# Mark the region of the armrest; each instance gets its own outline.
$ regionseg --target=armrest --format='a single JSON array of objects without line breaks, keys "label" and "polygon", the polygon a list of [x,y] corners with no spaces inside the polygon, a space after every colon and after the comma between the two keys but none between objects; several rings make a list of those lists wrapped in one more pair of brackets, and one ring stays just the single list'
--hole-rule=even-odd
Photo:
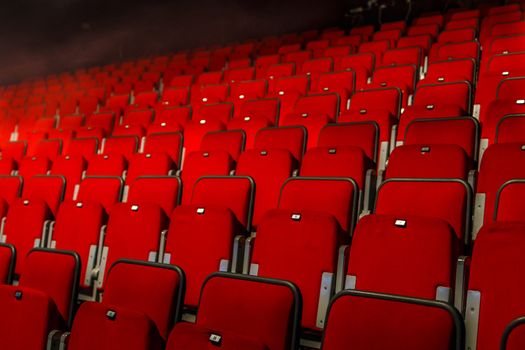
[{"label": "armrest", "polygon": [[349,246],[348,245],[344,245],[339,248],[339,250],[337,268],[336,282],[335,289],[335,293],[339,293],[340,291],[344,289],[344,285],[346,274],[347,260],[349,250]]},{"label": "armrest", "polygon": [[466,299],[467,285],[469,275],[471,258],[467,256],[459,256],[456,269],[455,291],[454,300],[454,304],[457,310],[464,316]]},{"label": "armrest", "polygon": [[244,253],[246,237],[242,235],[238,235],[234,237],[233,253],[231,267],[231,273],[238,273],[242,272],[244,263]]},{"label": "armrest", "polygon": [[61,330],[53,330],[49,333],[46,348],[46,350],[65,350],[67,347],[67,343],[70,332],[66,332]]}]

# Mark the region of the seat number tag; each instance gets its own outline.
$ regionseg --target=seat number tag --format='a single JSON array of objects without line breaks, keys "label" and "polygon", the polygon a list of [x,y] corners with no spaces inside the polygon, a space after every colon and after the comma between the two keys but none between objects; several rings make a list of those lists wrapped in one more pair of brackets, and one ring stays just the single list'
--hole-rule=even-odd
[{"label": "seat number tag", "polygon": [[210,343],[215,346],[221,346],[222,340],[222,336],[221,336],[217,334],[211,334],[209,338]]}]

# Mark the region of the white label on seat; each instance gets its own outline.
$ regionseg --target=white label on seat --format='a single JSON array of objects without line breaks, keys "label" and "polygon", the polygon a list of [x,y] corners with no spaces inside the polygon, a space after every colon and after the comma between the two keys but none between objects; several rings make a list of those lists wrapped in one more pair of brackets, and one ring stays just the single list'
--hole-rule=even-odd
[{"label": "white label on seat", "polygon": [[148,259],[149,262],[156,262],[157,258],[157,252],[151,251],[153,252],[149,252]]},{"label": "white label on seat", "polygon": [[481,107],[480,104],[474,104],[473,109],[473,116],[474,118],[479,120],[480,116],[480,111]]},{"label": "white label on seat", "polygon": [[448,287],[438,286],[436,289],[436,300],[439,301],[446,302],[446,303],[450,302],[450,288]]},{"label": "white label on seat", "polygon": [[345,284],[344,289],[349,290],[354,290],[356,286],[356,276],[351,275],[347,275],[345,280]]},{"label": "white label on seat", "polygon": [[250,264],[249,275],[254,276],[258,276],[259,265],[257,264],[252,264],[254,263]]},{"label": "white label on seat", "polygon": [[521,105],[525,104],[525,99],[518,99],[517,101],[516,99],[516,104]]},{"label": "white label on seat", "polygon": [[398,219],[396,220],[395,221],[395,226],[405,228],[407,224],[407,221],[406,220]]},{"label": "white label on seat", "polygon": [[40,247],[41,241],[41,239],[35,239],[34,242],[34,247],[36,248]]},{"label": "white label on seat", "polygon": [[163,263],[166,264],[170,264],[171,262],[171,254],[169,253],[165,253],[163,259]]},{"label": "white label on seat", "polygon": [[219,267],[219,271],[222,272],[228,272],[230,264],[230,261],[226,259],[221,259],[220,262]]}]

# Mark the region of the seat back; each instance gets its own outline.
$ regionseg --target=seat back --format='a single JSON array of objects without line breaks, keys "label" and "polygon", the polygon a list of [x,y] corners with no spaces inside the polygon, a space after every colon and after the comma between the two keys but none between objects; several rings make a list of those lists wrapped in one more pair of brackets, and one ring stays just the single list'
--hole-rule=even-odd
[{"label": "seat back", "polygon": [[77,301],[80,272],[80,256],[75,252],[46,249],[32,249],[25,258],[25,272],[21,277],[19,283],[20,287],[29,288],[42,292],[49,296],[56,306],[61,316],[61,318],[69,327],[72,323]]},{"label": "seat back", "polygon": [[268,279],[235,274],[216,273],[210,276],[203,285],[196,325],[180,323],[175,326],[167,345],[167,349],[172,350],[179,349],[178,344],[188,344],[193,348],[207,347],[209,343],[209,333],[220,335],[223,349],[233,349],[238,345],[245,349],[261,349],[289,350],[298,348],[299,339],[301,296],[296,286],[291,283],[280,280]]},{"label": "seat back", "polygon": [[[525,245],[525,227],[523,223],[511,222],[487,223],[478,234],[472,256],[467,297],[466,327],[467,331],[466,346],[480,350],[498,348],[505,331],[511,322],[525,314],[525,304],[523,300],[521,291],[522,281],[519,277],[525,269],[525,261],[522,250]],[[525,343],[523,332],[516,332],[510,345],[517,349],[523,347]]]},{"label": "seat back", "polygon": [[376,199],[375,214],[388,214],[400,217],[411,216],[431,217],[443,219],[453,228],[459,241],[469,243],[470,222],[472,191],[470,187],[466,182],[456,179],[391,179],[385,181],[379,188]]},{"label": "seat back", "polygon": [[397,296],[357,291],[344,291],[336,296],[331,303],[324,335],[322,349],[327,350],[334,350],[349,347],[356,350],[375,349],[415,350],[425,348],[435,350],[446,349],[463,350],[464,334],[464,329],[461,316],[453,307],[441,302],[401,297]]},{"label": "seat back", "polygon": [[129,260],[119,260],[112,265],[108,273],[104,295],[103,304],[142,312],[153,321],[163,339],[166,340],[174,323],[180,321],[186,280],[184,273],[180,268],[176,266]]},{"label": "seat back", "polygon": [[[337,221],[332,215],[320,212],[305,211],[301,212],[284,209],[276,209],[267,212],[258,228],[256,241],[254,245],[249,270],[250,275],[275,278],[291,281],[297,285],[303,297],[303,305],[302,326],[309,329],[321,329],[324,325],[326,310],[332,289],[332,284],[335,280],[337,253],[339,245],[342,241]],[[313,253],[317,258],[311,259]]]}]

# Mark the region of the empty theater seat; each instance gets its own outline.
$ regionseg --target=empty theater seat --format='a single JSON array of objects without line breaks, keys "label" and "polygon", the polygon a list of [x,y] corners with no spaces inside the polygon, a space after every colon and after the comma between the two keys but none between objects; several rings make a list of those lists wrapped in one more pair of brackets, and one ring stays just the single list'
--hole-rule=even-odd
[{"label": "empty theater seat", "polygon": [[167,218],[159,206],[152,204],[138,205],[130,203],[118,203],[111,208],[107,228],[104,234],[105,238],[100,265],[96,267],[97,273],[97,288],[103,288],[105,281],[105,277],[111,265],[119,259],[131,259],[155,262],[158,258],[161,233],[167,226]]},{"label": "empty theater seat", "polygon": [[[230,209],[234,215],[238,224],[242,225],[246,232],[251,232],[251,224],[253,212],[255,189],[255,184],[252,178],[247,176],[205,176],[198,179],[193,187],[191,200],[191,204],[200,207],[221,207]],[[237,231],[240,228],[236,227]]]},{"label": "empty theater seat", "polygon": [[0,286],[0,303],[3,311],[1,317],[2,323],[0,345],[5,348],[42,349],[46,348],[49,333],[54,330],[65,330],[71,320],[77,296],[77,291],[79,259],[74,253],[64,252],[55,252],[38,249],[29,253],[26,263],[27,269],[27,275],[18,286],[10,286],[6,285]]},{"label": "empty theater seat", "polygon": [[[524,305],[519,286],[520,282],[516,277],[525,267],[524,256],[521,250],[525,243],[524,239],[525,228],[522,223],[510,222],[488,223],[478,234],[472,256],[467,296],[466,319],[467,338],[466,347],[475,347],[480,350],[499,347],[506,328],[511,322],[525,314]],[[520,349],[524,343],[523,332],[518,330],[511,337],[507,349]],[[508,263],[512,264],[513,268],[508,270]]]},{"label": "empty theater seat", "polygon": [[294,161],[292,155],[287,150],[281,149],[254,149],[245,151],[239,159],[236,171],[236,175],[243,176],[249,176],[254,180],[257,193],[255,197],[254,208],[252,223],[254,228],[256,228],[264,216],[266,211],[277,206],[281,185],[291,176],[294,169]]},{"label": "empty theater seat", "polygon": [[[259,224],[250,262],[246,267],[251,275],[289,280],[297,285],[303,297],[302,327],[312,330],[319,330],[323,328],[328,301],[331,296],[331,286],[335,278],[338,246],[343,240],[337,221],[332,215],[315,211],[300,211],[285,209],[276,209],[267,212]],[[317,258],[311,260],[311,254],[315,254]]]},{"label": "empty theater seat", "polygon": [[472,190],[465,181],[457,179],[390,179],[382,183],[378,190],[374,213],[379,214],[388,214],[398,216],[416,216],[440,218],[447,222],[454,230],[459,241],[464,242],[469,242],[470,223]]},{"label": "empty theater seat", "polygon": [[236,233],[235,217],[230,209],[225,206],[184,205],[175,209],[171,217],[171,223],[167,233],[164,254],[162,258],[164,263],[180,266],[184,271],[187,279],[185,304],[195,308],[198,304],[200,289],[208,274],[218,271],[229,271],[231,267],[233,242]]},{"label": "empty theater seat", "polygon": [[359,196],[359,190],[354,180],[346,178],[328,178],[306,177],[294,177],[287,180],[283,185],[279,200],[278,208],[299,211],[317,211],[332,214],[337,220],[342,231],[351,233],[356,222]]},{"label": "empty theater seat", "polygon": [[[180,319],[181,303],[184,293],[184,273],[179,269],[172,266],[125,260],[116,261],[110,269],[103,303],[86,302],[80,308],[77,314],[69,337],[68,348],[74,350],[79,350],[92,348],[117,347],[125,346],[129,349],[154,350],[161,350],[172,325]],[[94,330],[100,336],[94,337],[90,336]]]},{"label": "empty theater seat", "polygon": [[[424,347],[430,349],[451,349],[458,350],[463,348],[464,332],[461,316],[453,307],[441,302],[409,298],[375,293],[356,291],[343,291],[332,300],[328,315],[323,341],[323,349],[330,350],[342,349],[350,345],[352,349],[375,349],[386,348],[400,350],[415,350]],[[388,316],[399,315],[395,320]]]},{"label": "empty theater seat", "polygon": [[205,348],[217,344],[226,349],[238,347],[248,350],[274,349],[285,350],[297,348],[299,341],[299,331],[301,297],[296,286],[290,282],[231,274],[213,274],[206,281],[202,289],[202,294],[199,305],[196,323],[178,323],[170,335],[167,346],[168,350]]}]

